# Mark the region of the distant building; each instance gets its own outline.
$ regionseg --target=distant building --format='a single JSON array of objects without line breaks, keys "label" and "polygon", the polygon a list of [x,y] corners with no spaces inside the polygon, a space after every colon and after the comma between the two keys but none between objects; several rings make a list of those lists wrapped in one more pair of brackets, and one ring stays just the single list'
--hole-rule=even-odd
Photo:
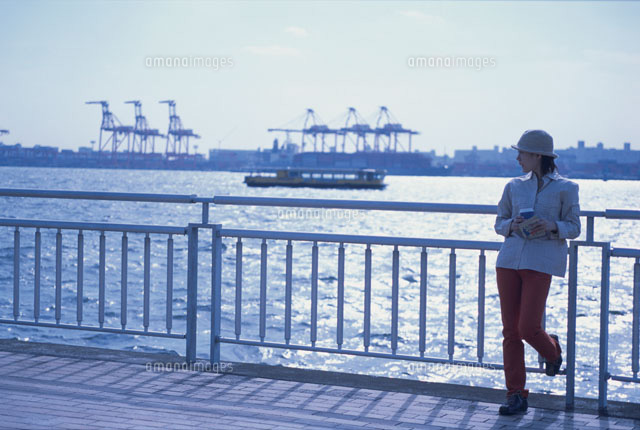
[{"label": "distant building", "polygon": [[[200,154],[166,156],[160,153],[145,154],[130,152],[95,151],[88,147],[80,147],[78,151],[38,145],[31,148],[24,147],[20,144],[8,145],[0,143],[0,165],[96,168],[171,169],[245,171],[258,168],[279,167],[349,168],[367,168],[385,169],[390,175],[439,175],[507,177],[521,175],[521,169],[516,161],[517,153],[513,148],[495,146],[491,149],[478,149],[476,145],[467,150],[456,150],[453,157],[437,156],[435,152],[385,152],[361,151],[352,153],[338,152],[309,152],[299,153],[298,145],[286,141],[281,143],[274,139],[272,147],[265,150],[248,150],[216,149],[210,150],[208,161]],[[561,174],[574,178],[627,179],[640,179],[640,151],[632,150],[630,142],[624,143],[623,150],[607,148],[601,142],[592,147],[586,146],[584,141],[578,141],[577,146],[556,151],[560,156],[557,162]]]},{"label": "distant building", "polygon": [[[607,148],[600,142],[594,147],[587,147],[584,141],[578,141],[577,147],[555,150],[559,157],[556,163],[561,174],[576,178],[603,178],[640,179],[640,151],[631,150],[631,143],[625,143],[623,150]],[[492,150],[480,150],[475,146],[470,150],[455,150],[451,174],[458,176],[517,176],[522,172],[515,161],[517,154],[515,150],[511,148],[494,146]]]}]

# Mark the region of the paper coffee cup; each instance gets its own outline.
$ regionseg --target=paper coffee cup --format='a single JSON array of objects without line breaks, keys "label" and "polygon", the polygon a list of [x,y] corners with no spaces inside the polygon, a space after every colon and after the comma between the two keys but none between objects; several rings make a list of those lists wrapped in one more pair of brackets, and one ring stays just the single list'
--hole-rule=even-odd
[{"label": "paper coffee cup", "polygon": [[528,219],[534,216],[534,209],[532,208],[525,208],[520,210],[520,217],[521,215],[524,219]]}]

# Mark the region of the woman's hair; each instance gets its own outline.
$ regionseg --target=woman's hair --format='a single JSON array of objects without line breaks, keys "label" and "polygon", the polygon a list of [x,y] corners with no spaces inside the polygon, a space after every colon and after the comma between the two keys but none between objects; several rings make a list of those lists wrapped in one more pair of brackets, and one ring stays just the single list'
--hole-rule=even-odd
[{"label": "woman's hair", "polygon": [[545,174],[554,172],[557,168],[556,164],[555,166],[554,158],[549,156],[545,156],[543,155],[541,159],[541,170],[542,176],[547,175]]}]

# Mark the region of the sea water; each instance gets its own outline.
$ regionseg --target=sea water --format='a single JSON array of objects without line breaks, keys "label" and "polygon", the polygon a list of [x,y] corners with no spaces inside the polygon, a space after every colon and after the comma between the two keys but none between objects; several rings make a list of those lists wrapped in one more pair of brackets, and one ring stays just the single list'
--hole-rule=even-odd
[{"label": "sea water", "polygon": [[[347,199],[496,205],[508,178],[427,177],[389,176],[386,190],[325,190],[285,188],[246,188],[242,173],[214,172],[75,169],[1,167],[0,187],[149,193]],[[212,206],[209,221],[230,228],[492,241],[502,241],[493,229],[494,216],[480,215],[378,211],[302,209],[243,206]],[[465,367],[223,344],[221,348],[222,360],[252,362],[500,388],[504,387],[503,372],[475,366]],[[0,198],[0,217],[74,221],[184,226],[201,221],[201,205],[22,198]],[[600,282],[600,250],[581,248],[579,266],[576,366],[576,395],[597,397]],[[141,351],[185,352],[184,340],[13,325],[0,325],[0,337]],[[617,258],[611,261],[610,373],[631,376],[631,305],[634,260]],[[455,359],[477,361],[478,251],[457,250]],[[428,248],[427,357],[447,358],[447,325],[450,249]],[[420,249],[400,247],[398,354],[418,355]],[[391,337],[391,280],[393,247],[372,245],[371,351],[389,352]],[[344,349],[363,349],[364,245],[345,244]],[[318,346],[336,347],[338,244],[319,243]],[[311,243],[293,242],[292,343],[310,344]],[[285,241],[269,241],[268,280],[265,341],[284,342]],[[640,207],[640,181],[578,180],[582,210],[633,209]],[[260,239],[243,239],[242,338],[259,340]],[[151,234],[151,306],[150,331],[165,331],[167,236]],[[502,363],[501,324],[494,269],[496,252],[487,251],[484,363]],[[198,357],[208,358],[210,333],[211,237],[201,233],[199,245],[198,328]],[[106,233],[105,326],[120,328],[120,273],[121,233]],[[143,235],[129,234],[127,329],[142,329]],[[98,325],[98,232],[85,231],[84,236],[84,267],[83,324]],[[76,324],[77,230],[63,232],[63,245],[61,323]],[[41,322],[55,322],[55,230],[42,229]],[[222,304],[222,336],[235,338],[235,239],[223,239]],[[173,332],[184,333],[186,321],[186,238],[177,234],[174,238]],[[13,319],[13,228],[0,228],[0,318]],[[21,229],[20,318],[33,320],[34,229]],[[640,247],[640,221],[595,220],[595,240],[612,242],[612,247]],[[546,328],[566,342],[567,278],[554,278],[548,300]],[[527,376],[531,391],[564,394],[565,377]],[[610,382],[610,399],[640,401],[639,384]],[[527,345],[527,366],[537,366],[538,355]],[[581,239],[585,239],[586,223],[584,217]]]}]

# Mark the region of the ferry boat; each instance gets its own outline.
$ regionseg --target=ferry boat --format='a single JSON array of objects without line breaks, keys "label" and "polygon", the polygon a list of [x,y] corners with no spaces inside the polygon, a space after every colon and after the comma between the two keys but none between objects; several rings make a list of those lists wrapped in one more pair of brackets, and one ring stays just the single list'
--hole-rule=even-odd
[{"label": "ferry boat", "polygon": [[244,182],[249,186],[262,187],[276,186],[297,187],[330,188],[365,189],[382,189],[387,185],[383,182],[387,170],[369,169],[331,169],[309,168],[280,168],[278,169],[258,169],[245,176]]}]

